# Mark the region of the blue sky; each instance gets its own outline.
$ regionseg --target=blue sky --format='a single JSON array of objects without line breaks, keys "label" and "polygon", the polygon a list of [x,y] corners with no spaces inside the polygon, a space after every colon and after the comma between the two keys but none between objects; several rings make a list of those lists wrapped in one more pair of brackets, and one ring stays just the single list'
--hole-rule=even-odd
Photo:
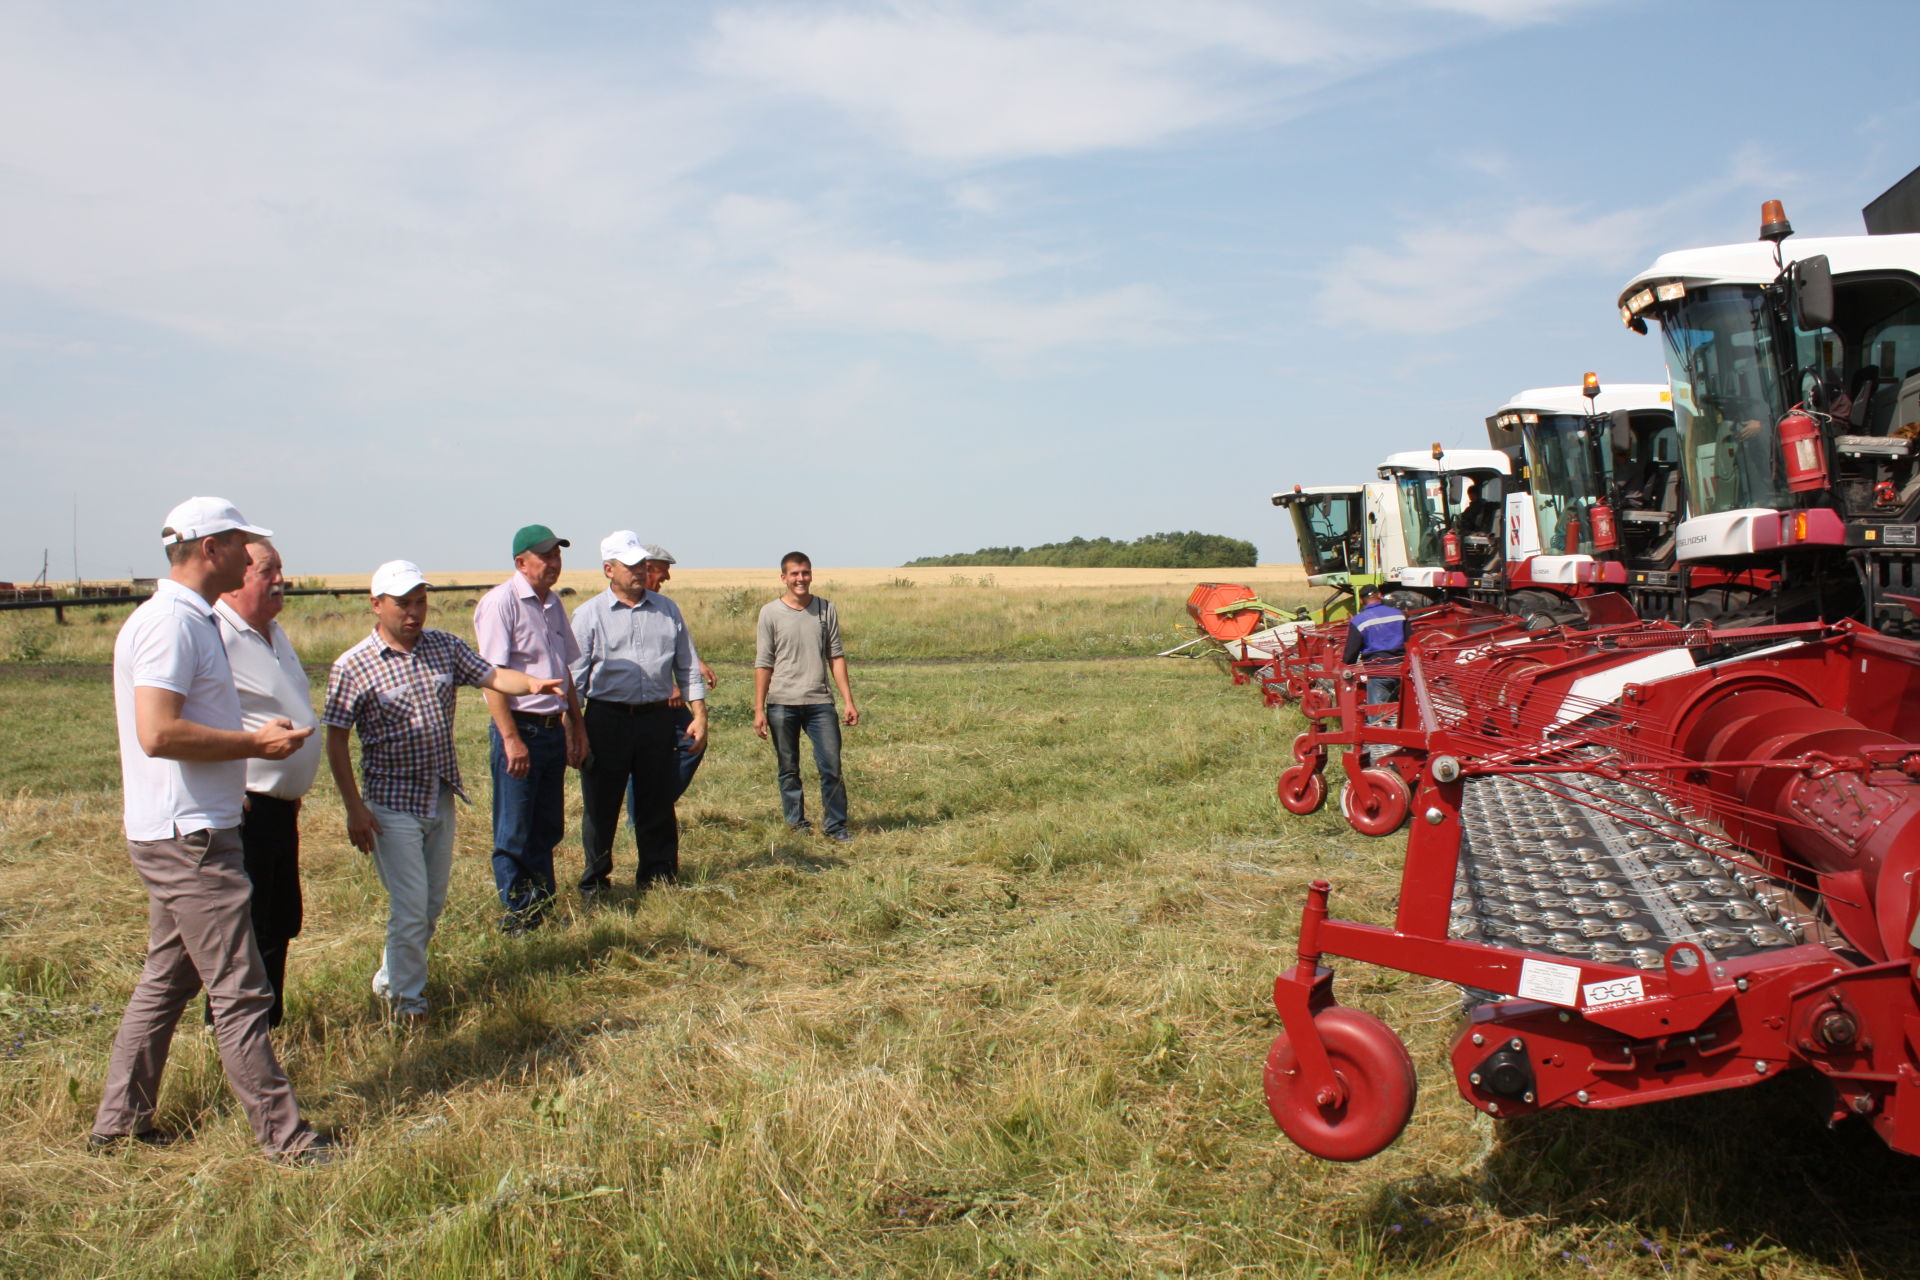
[{"label": "blue sky", "polygon": [[1482,419],[1512,391],[1598,372],[1613,383],[1661,377],[1656,341],[1624,332],[1612,304],[1627,276],[1666,249],[1752,238],[1763,198],[1782,198],[1800,234],[1857,234],[1860,206],[1920,162],[1920,105],[1907,64],[1920,24],[1912,5],[1465,0],[722,3],[41,4],[13,0],[0,10],[0,407],[15,535],[0,577],[72,576],[102,577],[157,571],[160,518],[179,497],[219,493],[278,531],[290,572],[362,572],[393,556],[448,570],[504,566],[513,528],[543,520],[588,549],[607,530],[630,526],[692,566],[768,565],[796,545],[826,565],[879,565],[985,545],[1195,528],[1253,539],[1267,560],[1296,555],[1268,493],[1295,483],[1357,482],[1395,448],[1482,442]]}]

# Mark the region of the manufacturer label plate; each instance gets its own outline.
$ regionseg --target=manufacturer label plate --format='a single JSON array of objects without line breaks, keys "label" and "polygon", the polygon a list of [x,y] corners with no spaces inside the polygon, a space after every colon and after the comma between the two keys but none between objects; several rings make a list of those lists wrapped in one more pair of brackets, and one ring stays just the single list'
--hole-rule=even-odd
[{"label": "manufacturer label plate", "polygon": [[1568,1007],[1578,1006],[1581,970],[1578,966],[1528,959],[1523,960],[1517,994],[1521,998],[1532,999]]},{"label": "manufacturer label plate", "polygon": [[1587,1007],[1598,1007],[1615,1003],[1644,999],[1642,979],[1636,975],[1606,981],[1586,984],[1582,989]]}]

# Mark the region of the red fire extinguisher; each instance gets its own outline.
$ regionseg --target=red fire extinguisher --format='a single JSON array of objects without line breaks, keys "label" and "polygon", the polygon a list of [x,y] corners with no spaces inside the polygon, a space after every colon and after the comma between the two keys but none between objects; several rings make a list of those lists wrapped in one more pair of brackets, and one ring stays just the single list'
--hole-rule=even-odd
[{"label": "red fire extinguisher", "polygon": [[1593,545],[1596,551],[1607,551],[1615,549],[1618,545],[1615,518],[1610,506],[1605,503],[1595,503],[1590,509],[1590,517],[1592,524]]},{"label": "red fire extinguisher", "polygon": [[1443,536],[1443,547],[1445,562],[1449,567],[1459,566],[1463,560],[1462,545],[1461,540],[1456,532],[1449,530]]},{"label": "red fire extinguisher", "polygon": [[1796,493],[1822,490],[1828,487],[1828,476],[1823,439],[1818,425],[1811,416],[1795,408],[1781,418],[1778,428],[1789,490]]},{"label": "red fire extinguisher", "polygon": [[1578,512],[1570,512],[1563,533],[1564,552],[1568,554],[1575,554],[1580,551],[1581,537],[1581,526]]}]

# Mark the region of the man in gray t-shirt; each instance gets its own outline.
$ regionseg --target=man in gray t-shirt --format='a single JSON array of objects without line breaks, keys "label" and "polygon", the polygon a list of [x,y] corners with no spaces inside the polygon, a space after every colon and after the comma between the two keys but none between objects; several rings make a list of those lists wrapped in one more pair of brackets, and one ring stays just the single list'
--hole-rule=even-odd
[{"label": "man in gray t-shirt", "polygon": [[799,766],[799,739],[803,731],[811,742],[820,782],[825,835],[836,841],[848,841],[846,794],[840,771],[841,736],[829,676],[844,702],[844,725],[857,726],[860,714],[852,696],[836,610],[831,603],[811,594],[812,566],[806,554],[791,551],[782,560],[783,595],[761,609],[756,628],[754,727],[757,736],[772,739],[776,754],[778,784],[786,823],[798,832],[812,830],[806,815]]}]

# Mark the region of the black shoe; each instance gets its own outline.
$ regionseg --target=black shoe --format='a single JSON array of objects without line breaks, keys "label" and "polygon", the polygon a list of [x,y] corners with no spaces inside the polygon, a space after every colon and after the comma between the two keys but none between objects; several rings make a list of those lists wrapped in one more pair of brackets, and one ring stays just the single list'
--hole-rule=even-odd
[{"label": "black shoe", "polygon": [[157,1148],[171,1146],[179,1140],[179,1135],[174,1131],[156,1128],[152,1128],[135,1133],[108,1135],[89,1133],[87,1140],[88,1151],[99,1153],[119,1150],[132,1143]]},{"label": "black shoe", "polygon": [[811,834],[814,828],[809,820],[804,819],[797,823],[788,824],[789,831],[798,834]]},{"label": "black shoe", "polygon": [[853,838],[852,834],[846,827],[827,832],[827,838],[832,841],[842,843],[850,842]]},{"label": "black shoe", "polygon": [[516,913],[510,912],[502,915],[498,923],[499,932],[505,936],[515,938],[525,935],[529,931],[530,925],[524,917]]},{"label": "black shoe", "polygon": [[277,1156],[276,1163],[285,1167],[301,1169],[315,1169],[328,1167],[343,1161],[347,1154],[347,1147],[333,1139],[317,1137],[312,1143],[303,1148]]}]

